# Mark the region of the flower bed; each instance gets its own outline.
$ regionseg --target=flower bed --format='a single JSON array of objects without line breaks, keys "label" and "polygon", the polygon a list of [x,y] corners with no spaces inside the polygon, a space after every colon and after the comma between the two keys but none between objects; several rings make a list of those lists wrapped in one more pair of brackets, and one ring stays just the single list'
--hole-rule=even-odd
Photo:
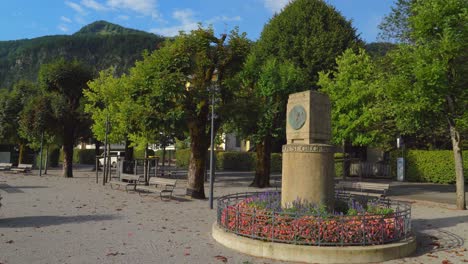
[{"label": "flower bed", "polygon": [[407,238],[410,234],[410,204],[392,201],[386,199],[380,200],[357,200],[352,197],[346,198],[336,197],[336,210],[332,213],[327,212],[326,208],[298,201],[285,209],[280,207],[280,193],[245,193],[221,197],[218,201],[218,225],[227,231],[253,238],[268,241],[307,245],[341,246],[350,245],[373,245],[389,243]]}]

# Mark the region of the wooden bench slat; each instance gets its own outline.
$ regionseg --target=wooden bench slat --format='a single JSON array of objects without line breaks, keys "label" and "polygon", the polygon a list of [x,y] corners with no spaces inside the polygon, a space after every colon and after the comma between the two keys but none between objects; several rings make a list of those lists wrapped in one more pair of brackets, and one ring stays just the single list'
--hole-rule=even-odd
[{"label": "wooden bench slat", "polygon": [[153,192],[161,194],[160,195],[161,199],[163,199],[163,194],[168,194],[169,198],[173,197],[172,196],[173,191],[176,185],[177,181],[176,179],[170,179],[155,177],[151,177],[149,180],[149,185],[147,186],[136,186],[135,189],[141,191]]},{"label": "wooden bench slat", "polygon": [[371,196],[375,196],[379,197],[381,196],[385,196],[390,186],[390,184],[379,183],[357,182],[338,182],[335,186],[335,190],[340,190],[350,194],[364,195]]}]

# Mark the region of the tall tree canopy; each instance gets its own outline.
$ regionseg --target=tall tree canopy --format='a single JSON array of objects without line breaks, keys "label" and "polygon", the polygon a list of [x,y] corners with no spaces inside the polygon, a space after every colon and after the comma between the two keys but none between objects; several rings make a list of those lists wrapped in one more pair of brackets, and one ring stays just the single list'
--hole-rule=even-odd
[{"label": "tall tree canopy", "polygon": [[348,48],[342,55],[337,58],[337,65],[336,70],[326,72],[321,72],[318,84],[322,87],[321,90],[329,95],[332,105],[332,130],[333,140],[335,144],[342,144],[342,142],[348,142],[356,146],[363,146],[380,144],[380,146],[384,146],[390,140],[394,139],[393,135],[394,127],[393,120],[382,107],[382,102],[385,98],[384,90],[381,82],[382,74],[376,62],[372,61],[371,57],[361,48],[357,54],[352,50]]},{"label": "tall tree canopy", "polygon": [[[237,29],[226,35],[217,38],[211,28],[206,29],[201,27],[189,33],[183,33],[171,40],[166,41],[159,50],[144,54],[143,60],[136,63],[135,67],[130,70],[130,74],[117,79],[111,76],[109,72],[101,74],[99,78],[89,84],[93,90],[86,95],[94,102],[100,101],[111,111],[116,108],[120,114],[115,117],[117,123],[125,119],[126,126],[120,126],[122,131],[127,133],[134,144],[161,142],[169,135],[179,136],[181,132],[186,132],[190,137],[190,147],[191,151],[188,178],[187,194],[194,198],[205,198],[204,187],[204,180],[207,152],[210,142],[210,129],[209,114],[212,93],[216,93],[216,114],[215,131],[219,128],[221,123],[233,110],[233,91],[238,88],[234,84],[233,78],[240,70],[244,60],[248,53],[251,45],[244,33],[240,35]],[[112,102],[103,97],[98,99],[101,89],[112,98],[115,94],[116,102]],[[99,127],[96,123],[94,128],[96,133]],[[213,83],[213,76],[217,76],[217,80]]]},{"label": "tall tree canopy", "polygon": [[[407,37],[410,41],[401,43],[384,58],[384,62],[378,67],[363,53],[356,55],[348,51],[339,60],[337,71],[333,72],[333,76],[322,74],[320,83],[335,99],[334,120],[341,129],[335,131],[337,137],[347,137],[359,143],[375,142],[376,136],[380,137],[379,132],[390,137],[397,134],[410,135],[427,135],[443,129],[451,140],[454,156],[457,187],[457,208],[466,209],[462,155],[460,143],[464,132],[468,131],[468,94],[466,77],[468,72],[468,7],[465,0],[433,0],[419,1],[399,1],[393,12],[402,12],[400,6],[404,5],[407,16],[403,16],[405,27],[403,31],[393,32],[399,36]],[[402,29],[398,20],[401,14],[393,13],[387,21],[396,25],[387,25],[389,30],[393,28]],[[386,123],[393,129],[385,130],[386,126],[380,123],[386,120],[393,120]],[[362,89],[355,89],[358,85]],[[350,94],[344,99],[346,93]]]},{"label": "tall tree canopy", "polygon": [[399,49],[392,54],[393,66],[388,82],[392,98],[392,110],[398,120],[397,125],[400,130],[407,133],[418,129],[425,128],[435,120],[446,120],[447,133],[450,134],[454,155],[457,186],[457,208],[466,209],[465,199],[464,180],[461,147],[461,132],[468,128],[468,114],[466,110],[468,106],[468,82],[466,78],[468,71],[468,6],[465,0],[431,0],[429,1],[414,1],[411,6],[411,15],[409,19],[410,34],[413,44],[407,45],[401,45]]},{"label": "tall tree canopy", "polygon": [[250,98],[260,103],[250,103],[259,109],[252,111],[257,127],[241,126],[239,130],[244,130],[244,134],[250,134],[249,138],[253,140],[257,149],[257,160],[262,162],[257,163],[256,173],[253,186],[264,187],[269,185],[269,172],[271,148],[267,146],[273,138],[285,139],[284,130],[277,130],[279,126],[283,127],[285,123],[285,114],[288,94],[309,89],[315,89],[319,71],[330,69],[335,65],[335,58],[348,48],[357,48],[360,42],[352,25],[333,7],[321,0],[297,0],[289,3],[280,14],[274,16],[264,28],[259,39],[251,53],[241,78],[244,89],[251,92]]},{"label": "tall tree canopy", "polygon": [[83,90],[87,89],[87,82],[92,79],[93,75],[89,68],[77,61],[66,61],[62,58],[52,63],[42,65],[39,74],[39,84],[43,87],[44,91],[54,97],[53,104],[53,108],[56,109],[55,124],[59,131],[63,144],[64,159],[63,164],[63,177],[73,177],[72,165],[74,144],[84,131],[86,133],[89,125],[89,117],[84,113]]}]

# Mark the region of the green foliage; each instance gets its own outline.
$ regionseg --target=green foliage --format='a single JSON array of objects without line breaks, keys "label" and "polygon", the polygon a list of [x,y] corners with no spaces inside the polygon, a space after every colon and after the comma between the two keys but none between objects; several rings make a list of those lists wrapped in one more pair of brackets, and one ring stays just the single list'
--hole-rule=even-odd
[{"label": "green foliage", "polygon": [[97,23],[86,26],[75,34],[70,36],[66,35],[48,36],[32,39],[8,41],[0,41],[0,87],[6,87],[10,88],[12,84],[22,79],[33,81],[37,80],[39,70],[42,64],[46,64],[54,61],[61,57],[71,60],[76,58],[84,60],[85,63],[92,66],[95,72],[117,65],[116,74],[120,75],[128,71],[129,68],[133,66],[135,61],[141,58],[141,53],[145,50],[151,51],[156,49],[160,43],[164,42],[164,38],[153,34],[124,28],[105,22],[100,21]]},{"label": "green foliage", "polygon": [[84,95],[86,99],[85,112],[89,114],[93,120],[92,129],[95,138],[103,143],[105,139],[107,121],[110,123],[110,129],[107,140],[111,143],[119,143],[126,139],[129,128],[128,120],[132,112],[126,111],[122,111],[123,102],[130,96],[128,86],[126,86],[124,81],[125,77],[119,78],[115,78],[115,69],[114,67],[101,71],[98,77],[88,83],[89,89],[83,91]]},{"label": "green foliage", "polygon": [[372,42],[374,43],[365,44],[365,50],[371,57],[375,59],[383,57],[390,51],[396,48],[396,44],[385,42]]},{"label": "green foliage", "polygon": [[385,99],[385,94],[378,69],[368,54],[362,48],[357,55],[350,48],[336,59],[337,65],[336,70],[325,73],[321,72],[319,75],[319,80],[318,84],[322,87],[320,91],[327,93],[329,95],[332,105],[332,126],[333,142],[340,145],[343,141],[350,142],[354,145],[360,146],[380,143],[390,141],[389,136],[393,134],[385,130],[388,120],[385,110],[381,109],[381,102]]},{"label": "green foliage", "polygon": [[37,86],[31,82],[22,80],[15,84],[12,91],[8,92],[7,90],[0,90],[0,142],[9,143],[16,143],[21,140],[19,130],[19,122],[23,108],[28,104],[30,99],[34,97],[38,94]]},{"label": "green foliage", "polygon": [[[73,162],[74,164],[78,164],[95,165],[95,150],[93,149],[74,149],[73,158]],[[60,161],[63,162],[63,151],[60,151]]]},{"label": "green foliage", "polygon": [[281,172],[282,170],[282,154],[280,153],[272,153],[271,156],[271,161],[270,168],[271,172]]},{"label": "green foliage", "polygon": [[216,152],[216,168],[220,170],[226,170],[247,171],[251,171],[254,166],[254,153],[246,152]]},{"label": "green foliage", "polygon": [[[216,169],[219,170],[244,171],[251,171],[255,169],[255,165],[256,159],[255,153],[249,152],[231,152],[217,151],[215,159],[216,159]],[[183,150],[177,150],[175,155],[176,159],[176,166],[182,168],[188,168],[190,152],[187,148]],[[271,153],[271,171],[280,172],[282,167],[281,153]]]},{"label": "green foliage", "polygon": [[331,68],[335,63],[335,58],[348,48],[357,46],[360,42],[350,21],[346,20],[336,9],[324,1],[318,0],[296,0],[287,5],[281,13],[273,17],[265,26],[257,43],[256,52],[261,58],[262,61],[266,61],[270,57],[274,57],[281,63],[287,61],[291,61],[294,66],[304,71],[309,84],[306,88],[314,88],[318,77],[317,72]]},{"label": "green foliage", "polygon": [[399,130],[406,133],[422,133],[421,131],[433,131],[442,126],[447,129],[447,124],[442,122],[448,120],[450,124],[460,131],[467,128],[468,116],[466,110],[468,99],[467,80],[464,76],[468,73],[468,60],[466,60],[466,50],[468,50],[468,32],[465,27],[468,17],[466,2],[458,0],[432,0],[430,1],[415,1],[411,6],[411,13],[415,13],[408,18],[413,45],[400,45],[398,49],[389,54],[391,67],[385,80],[387,93],[389,101],[387,109],[396,119],[396,125]]},{"label": "green foliage", "polygon": [[49,166],[52,167],[58,167],[59,163],[60,153],[60,149],[58,148],[52,148],[50,149],[49,150]]},{"label": "green foliage", "polygon": [[[444,150],[410,150],[405,152],[406,164],[406,180],[416,182],[425,182],[450,184],[455,182],[454,157],[452,151]],[[396,151],[391,154],[392,173],[396,176],[396,158],[401,156],[401,151]],[[468,155],[463,155],[464,175],[468,174]],[[465,176],[465,181],[467,180]]]},{"label": "green foliage", "polygon": [[75,150],[79,164],[82,164],[95,165],[96,161],[95,149],[81,149],[79,150]]},{"label": "green foliage", "polygon": [[110,23],[106,21],[100,20],[101,21],[96,21],[92,23],[85,26],[75,33],[73,34],[74,36],[81,35],[89,34],[98,35],[110,35],[131,34],[138,34],[144,36],[153,35],[151,34],[143,31],[126,28],[116,24]]},{"label": "green foliage", "polygon": [[415,2],[415,0],[397,0],[395,6],[391,8],[391,13],[384,17],[383,20],[379,26],[379,28],[381,31],[379,34],[379,38],[387,41],[406,42],[411,42],[409,17],[411,16],[411,4]]},{"label": "green foliage", "polygon": [[190,149],[177,149],[175,154],[176,160],[176,167],[181,168],[188,168],[189,164],[190,153],[191,153]]},{"label": "green foliage", "polygon": [[[143,149],[135,149],[134,152],[134,158],[137,159],[144,159],[145,157],[145,150]],[[149,149],[147,150],[148,156],[154,156],[155,154],[154,150]]]}]

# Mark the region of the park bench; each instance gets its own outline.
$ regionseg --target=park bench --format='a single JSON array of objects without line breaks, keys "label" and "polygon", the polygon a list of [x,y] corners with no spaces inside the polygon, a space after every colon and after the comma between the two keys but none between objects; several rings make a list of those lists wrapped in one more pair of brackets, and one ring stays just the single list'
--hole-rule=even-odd
[{"label": "park bench", "polygon": [[0,163],[0,171],[5,170],[9,170],[11,169],[13,164],[11,163]]},{"label": "park bench", "polygon": [[11,168],[10,170],[16,173],[21,173],[19,172],[26,173],[31,172],[33,165],[31,164],[18,164],[18,166],[16,167]]},{"label": "park bench", "polygon": [[171,199],[173,191],[176,185],[177,181],[176,179],[171,179],[156,177],[151,177],[149,180],[149,185],[147,186],[141,186],[143,185],[136,186],[136,190],[146,192],[150,192],[159,193],[162,201],[164,197]]},{"label": "park bench", "polygon": [[390,185],[391,184],[383,183],[360,182],[341,181],[335,184],[335,191],[341,192],[352,195],[370,196],[379,197],[385,197]]},{"label": "park bench", "polygon": [[124,186],[126,191],[128,192],[128,188],[131,187],[135,190],[137,184],[144,181],[144,176],[142,175],[138,175],[122,173],[120,175],[120,179],[112,180],[108,182],[113,190],[113,185],[122,186]]}]

